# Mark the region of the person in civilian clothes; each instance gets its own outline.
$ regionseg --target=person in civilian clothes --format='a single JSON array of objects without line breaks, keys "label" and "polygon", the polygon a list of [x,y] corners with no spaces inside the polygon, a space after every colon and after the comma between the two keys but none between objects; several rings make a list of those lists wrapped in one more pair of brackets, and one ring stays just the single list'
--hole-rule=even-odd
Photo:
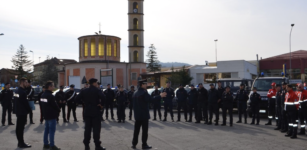
[{"label": "person in civilian clothes", "polygon": [[[57,104],[56,101],[55,97],[52,94],[53,89],[54,91],[54,84],[52,81],[48,81],[45,85],[46,90],[45,91],[42,95],[40,100],[41,102],[43,113],[45,121],[44,141],[44,145],[43,149],[58,150],[62,150],[56,146],[54,142],[56,127],[56,123],[59,115],[60,109]],[[49,136],[49,140],[48,138]]]},{"label": "person in civilian clothes", "polygon": [[76,92],[74,90],[75,85],[71,84],[73,85],[70,85],[70,91],[65,94],[65,101],[67,101],[68,112],[67,113],[67,120],[69,123],[70,115],[71,110],[73,113],[74,121],[77,122],[78,122],[76,115],[76,101],[75,103]]},{"label": "person in civilian clothes", "polygon": [[259,105],[261,102],[261,98],[260,94],[257,93],[257,88],[255,87],[253,88],[253,92],[250,96],[250,105],[252,113],[252,117],[253,116],[251,124],[255,124],[255,120],[257,117],[257,121],[256,125],[259,125],[260,120],[259,113]]},{"label": "person in civilian clothes", "polygon": [[126,118],[125,111],[126,105],[128,101],[128,96],[124,91],[123,87],[120,85],[118,86],[119,90],[116,95],[115,98],[116,98],[118,115],[118,123],[122,123],[121,122],[125,123],[125,116]]},{"label": "person in civilian clothes", "polygon": [[21,148],[29,148],[32,146],[27,143],[24,142],[24,128],[27,120],[27,116],[31,111],[31,109],[27,99],[26,86],[27,88],[28,83],[26,78],[21,78],[19,81],[20,88],[19,86],[17,93],[19,96],[16,101],[15,103],[16,107],[16,114],[17,118],[16,123],[16,134],[18,142],[18,147]]},{"label": "person in civilian clothes", "polygon": [[135,91],[134,88],[133,84],[130,88],[130,92],[129,90],[128,95],[129,108],[130,112],[129,110],[129,120],[131,120],[132,116],[133,106],[132,99],[133,101],[132,97]]},{"label": "person in civilian clothes", "polygon": [[188,93],[188,102],[189,114],[189,118],[188,122],[192,122],[193,112],[194,110],[195,117],[194,115],[196,121],[197,119],[197,101],[198,93],[196,89],[192,83],[191,86],[190,84],[191,89]]},{"label": "person in civilian clothes", "polygon": [[230,86],[226,86],[226,89],[221,96],[221,100],[223,104],[223,109],[222,113],[223,117],[223,124],[220,126],[226,126],[226,118],[227,110],[230,118],[230,126],[234,125],[233,124],[233,118],[232,114],[233,110],[233,94],[230,90]]},{"label": "person in civilian clothes", "polygon": [[12,104],[13,92],[14,91],[10,90],[10,84],[8,83],[5,84],[5,89],[1,91],[0,100],[2,107],[2,126],[5,126],[6,114],[7,111],[8,115],[8,125],[15,125],[12,122],[11,116],[12,110]]},{"label": "person in civilian clothes", "polygon": [[44,119],[43,120],[43,115],[41,101],[40,100],[42,95],[45,91],[45,86],[42,86],[42,90],[38,95],[39,104],[40,110],[40,124],[42,124]]},{"label": "person in civilian clothes", "polygon": [[[159,116],[160,121],[162,121],[161,106],[161,101],[155,101],[153,102],[154,106],[154,119],[153,119],[154,121],[157,120],[157,111]],[[155,90],[151,93],[151,97],[154,97],[160,95],[161,92],[158,90],[158,86],[156,84],[155,86]]]}]

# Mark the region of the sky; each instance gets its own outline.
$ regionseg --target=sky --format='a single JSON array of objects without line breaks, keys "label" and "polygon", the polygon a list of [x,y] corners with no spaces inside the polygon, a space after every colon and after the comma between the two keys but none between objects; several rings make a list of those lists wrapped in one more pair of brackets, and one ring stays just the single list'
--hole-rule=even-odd
[{"label": "sky", "polygon": [[[257,53],[262,59],[289,52],[289,36],[292,22],[295,24],[292,33],[292,51],[299,50],[307,50],[307,8],[307,0],[301,0],[188,0],[144,0],[144,36],[145,56],[150,45],[154,43],[160,62],[182,62],[201,65],[206,61],[215,62],[215,39],[218,39],[217,46],[217,60],[255,60]],[[93,34],[99,30],[99,23],[101,23],[102,33],[121,37],[121,61],[128,61],[128,0],[122,0],[54,0],[50,1],[34,0],[0,0],[0,33],[4,33],[4,36],[0,36],[0,68],[11,68],[12,64],[10,60],[22,43],[27,51],[33,51],[35,63],[46,60],[47,55],[64,59],[74,59],[78,61],[78,37]],[[33,53],[29,53],[31,60]]]}]

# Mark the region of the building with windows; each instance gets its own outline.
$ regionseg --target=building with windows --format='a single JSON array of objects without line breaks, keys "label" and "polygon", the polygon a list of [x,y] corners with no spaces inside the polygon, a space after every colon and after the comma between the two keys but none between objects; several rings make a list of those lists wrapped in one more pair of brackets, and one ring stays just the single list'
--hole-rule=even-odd
[{"label": "building with windows", "polygon": [[66,85],[75,84],[77,88],[83,87],[84,82],[81,81],[87,81],[91,78],[95,78],[99,79],[99,82],[104,86],[109,83],[113,86],[120,84],[127,88],[130,85],[137,85],[138,78],[142,73],[146,72],[146,63],[144,63],[144,47],[143,10],[143,4],[144,0],[128,0],[128,17],[129,47],[128,45],[129,53],[129,62],[120,62],[121,53],[120,48],[120,44],[121,38],[115,36],[107,35],[100,34],[92,35],[82,36],[78,38],[79,42],[79,62],[67,64],[64,70],[58,72],[58,85]]},{"label": "building with windows", "polygon": [[[263,59],[262,58],[259,62],[260,72],[262,72],[267,76],[273,76],[271,77],[277,76],[281,76],[281,73],[284,72],[283,67],[283,65],[286,65],[286,74],[292,79],[300,79],[304,82],[306,81],[307,65],[307,51],[305,50],[296,50],[298,51],[293,51],[291,54],[287,53],[267,58]],[[291,59],[291,73],[290,70],[290,57]]]}]

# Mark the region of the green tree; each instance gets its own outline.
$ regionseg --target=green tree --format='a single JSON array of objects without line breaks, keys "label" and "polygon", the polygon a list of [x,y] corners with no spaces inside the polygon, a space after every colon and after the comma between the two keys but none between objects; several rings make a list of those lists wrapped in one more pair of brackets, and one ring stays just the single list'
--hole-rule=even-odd
[{"label": "green tree", "polygon": [[160,62],[158,59],[156,49],[154,45],[152,43],[151,46],[150,45],[149,50],[147,54],[148,59],[146,60],[147,64],[147,69],[150,73],[151,72],[161,71],[161,65],[159,64]]},{"label": "green tree", "polygon": [[19,48],[14,56],[13,56],[11,61],[13,64],[12,68],[15,70],[14,74],[17,75],[18,75],[18,79],[22,78],[23,77],[31,78],[30,73],[32,69],[30,68],[33,66],[33,62],[30,60],[29,59],[30,56],[27,55],[27,51],[25,51],[25,47],[22,45],[20,45]]},{"label": "green tree", "polygon": [[173,88],[175,88],[179,86],[179,84],[181,84],[185,86],[186,85],[190,84],[191,80],[192,82],[193,77],[191,77],[188,71],[184,65],[180,70],[176,70],[175,72],[174,67],[171,68],[172,71],[170,76],[167,80],[171,82]]},{"label": "green tree", "polygon": [[58,71],[56,66],[55,63],[54,64],[56,58],[51,58],[48,56],[47,55],[47,59],[44,64],[45,64],[42,70],[42,73],[40,77],[39,78],[39,84],[43,85],[44,84],[48,81],[53,81],[55,85],[56,86],[57,86],[58,78]]}]

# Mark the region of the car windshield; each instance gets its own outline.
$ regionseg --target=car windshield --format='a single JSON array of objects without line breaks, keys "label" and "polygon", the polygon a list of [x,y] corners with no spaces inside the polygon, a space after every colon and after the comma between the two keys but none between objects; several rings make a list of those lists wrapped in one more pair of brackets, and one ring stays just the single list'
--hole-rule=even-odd
[{"label": "car windshield", "polygon": [[283,81],[284,83],[284,79],[256,79],[254,83],[253,87],[256,87],[258,91],[269,91],[267,90],[271,89],[271,85],[274,81],[277,84],[281,85],[282,83]]},{"label": "car windshield", "polygon": [[242,81],[221,81],[222,85],[222,87],[230,86],[232,92],[237,92],[240,88],[240,83],[241,85]]},{"label": "car windshield", "polygon": [[42,88],[34,88],[35,93],[40,93],[42,90]]}]

